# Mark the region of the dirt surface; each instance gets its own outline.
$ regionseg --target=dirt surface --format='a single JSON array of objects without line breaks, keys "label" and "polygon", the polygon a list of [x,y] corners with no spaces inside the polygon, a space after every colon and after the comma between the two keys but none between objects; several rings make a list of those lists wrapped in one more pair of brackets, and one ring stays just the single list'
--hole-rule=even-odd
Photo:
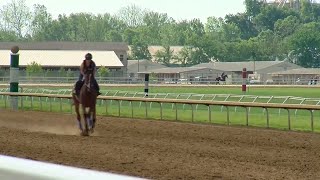
[{"label": "dirt surface", "polygon": [[320,134],[289,132],[248,128],[201,125],[182,123],[125,119],[121,119],[109,117],[99,117],[96,132],[90,137],[81,137],[76,126],[75,115],[66,115],[51,113],[27,112],[13,112],[0,110],[0,154],[8,155],[56,163],[129,175],[152,179],[320,179]]}]

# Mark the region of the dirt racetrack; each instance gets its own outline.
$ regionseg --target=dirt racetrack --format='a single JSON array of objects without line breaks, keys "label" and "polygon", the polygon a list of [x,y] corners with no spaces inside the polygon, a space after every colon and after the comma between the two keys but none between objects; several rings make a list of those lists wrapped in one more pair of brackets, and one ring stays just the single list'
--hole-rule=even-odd
[{"label": "dirt racetrack", "polygon": [[0,110],[0,154],[8,155],[80,167],[130,175],[151,179],[320,179],[320,134],[289,132],[248,128],[203,125],[158,121],[123,119],[108,117],[99,117],[96,131],[93,137],[79,137],[74,115],[67,115],[51,113],[29,112],[12,112],[5,110]]}]

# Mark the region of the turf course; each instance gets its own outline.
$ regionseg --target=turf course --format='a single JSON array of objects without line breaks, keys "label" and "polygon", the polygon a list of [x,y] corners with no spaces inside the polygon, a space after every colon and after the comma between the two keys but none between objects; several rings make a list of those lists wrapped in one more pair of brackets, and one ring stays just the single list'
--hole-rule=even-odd
[{"label": "turf course", "polygon": [[[126,117],[132,117],[132,111],[134,118],[141,118],[156,119],[160,119],[160,105],[156,103],[130,103],[124,101],[120,103],[113,101],[99,101],[97,106],[99,115],[117,116]],[[317,87],[303,88],[296,87],[292,88],[284,87],[274,87],[270,88],[266,87],[250,87],[245,95],[270,96],[291,96],[307,98],[319,98],[319,90]],[[183,86],[161,87],[156,87],[150,86],[149,91],[151,94],[150,99],[153,93],[172,93],[181,94],[185,93],[206,94],[235,94],[242,95],[241,88],[237,87],[187,87]],[[31,98],[23,98],[23,109],[28,110],[61,112],[70,113],[72,108],[68,100],[61,100],[61,104],[59,99],[34,98],[31,104]],[[208,123],[227,124],[226,115],[226,107],[216,106],[211,107],[212,118],[210,123],[209,121],[208,108],[205,106],[194,106],[193,122]],[[292,129],[297,130],[310,131],[310,112],[301,110],[298,111],[290,110],[290,117]],[[274,109],[270,109],[270,128],[288,129],[288,118],[286,110]],[[266,114],[264,110],[260,108],[250,108],[249,122],[249,126],[266,127]],[[245,114],[245,109],[240,107],[235,108],[230,108],[230,125],[246,125]],[[178,114],[177,121],[192,121],[192,107],[189,105],[177,105]],[[109,95],[117,91],[143,92],[144,86],[136,87],[110,87],[102,86],[101,91]],[[176,121],[176,113],[174,104],[163,104],[163,120]],[[314,121],[315,131],[320,131],[320,112],[316,111]],[[6,97],[0,97],[0,107],[8,107],[9,101],[5,101]],[[283,102],[283,99],[278,100],[276,99],[271,102],[278,103]],[[120,96],[125,96],[125,92],[116,94]],[[228,101],[237,101],[240,99],[232,98]],[[48,89],[63,89],[56,86],[56,88],[45,88]],[[288,101],[285,103],[298,103],[300,102]],[[304,102],[307,104],[315,104],[316,102]],[[253,101],[245,98],[240,101]],[[218,98],[214,100],[224,100],[224,98]],[[267,101],[258,99],[257,102]],[[167,98],[174,98],[174,95]],[[22,109],[20,98],[20,108]]]}]

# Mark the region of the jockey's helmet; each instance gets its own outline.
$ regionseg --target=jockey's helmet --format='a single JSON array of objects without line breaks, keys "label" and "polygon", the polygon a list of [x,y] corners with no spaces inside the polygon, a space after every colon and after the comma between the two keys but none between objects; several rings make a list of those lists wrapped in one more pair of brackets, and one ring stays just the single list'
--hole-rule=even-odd
[{"label": "jockey's helmet", "polygon": [[85,60],[92,60],[92,54],[91,53],[87,53],[85,56]]}]

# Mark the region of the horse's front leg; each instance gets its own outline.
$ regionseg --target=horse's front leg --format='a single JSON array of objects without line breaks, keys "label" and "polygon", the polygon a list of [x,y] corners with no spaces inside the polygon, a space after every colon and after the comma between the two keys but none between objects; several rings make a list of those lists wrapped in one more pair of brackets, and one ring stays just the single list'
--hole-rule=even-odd
[{"label": "horse's front leg", "polygon": [[96,128],[95,127],[96,121],[96,106],[93,106],[92,113],[92,118],[93,116],[92,120],[93,122],[92,129]]},{"label": "horse's front leg", "polygon": [[79,103],[75,103],[75,111],[77,116],[77,120],[78,126],[81,132],[83,131],[82,123],[81,122],[81,117],[79,109],[80,104]]},{"label": "horse's front leg", "polygon": [[86,111],[86,107],[82,105],[83,115],[84,119],[85,129],[82,134],[82,135],[86,136],[90,135],[88,133],[88,125],[87,121],[88,115]]}]

